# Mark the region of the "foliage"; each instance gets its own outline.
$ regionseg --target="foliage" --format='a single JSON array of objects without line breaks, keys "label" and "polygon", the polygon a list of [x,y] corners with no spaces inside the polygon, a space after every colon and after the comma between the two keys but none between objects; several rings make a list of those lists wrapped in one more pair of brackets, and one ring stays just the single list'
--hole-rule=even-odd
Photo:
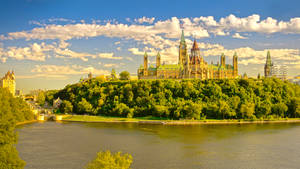
[{"label": "foliage", "polygon": [[117,77],[115,69],[112,69],[111,74],[111,81],[113,81],[117,80]]},{"label": "foliage", "polygon": [[96,155],[98,156],[86,166],[86,169],[129,169],[132,162],[132,156],[129,154],[123,154],[120,152],[114,153],[114,154],[109,151],[104,151],[106,152],[100,152]]},{"label": "foliage", "polygon": [[26,102],[19,98],[14,98],[7,89],[0,88],[0,169],[20,169],[25,167],[25,161],[21,160],[16,149],[14,145],[17,141],[16,133],[14,132],[16,124],[16,122],[21,122],[27,120],[33,120],[33,114]]},{"label": "foliage", "polygon": [[130,80],[130,73],[127,71],[123,71],[118,75],[120,76],[120,80]]},{"label": "foliage", "polygon": [[67,100],[63,100],[62,103],[59,108],[61,112],[67,114],[71,114],[73,110],[73,106],[71,102]]},{"label": "foliage", "polygon": [[211,119],[267,119],[271,116],[280,118],[291,117],[300,117],[300,86],[274,78],[263,78],[259,79],[227,79],[217,80],[213,79],[207,80],[148,80],[108,81],[104,81],[97,79],[92,79],[88,81],[67,86],[63,89],[53,94],[54,98],[60,97],[63,100],[69,101],[73,106],[73,113],[78,114],[88,114],[108,116],[133,117],[142,117],[151,116],[160,118],[175,119],[202,119],[206,118]]},{"label": "foliage", "polygon": [[44,106],[45,102],[45,92],[44,91],[40,91],[37,96],[37,102],[40,106]]}]

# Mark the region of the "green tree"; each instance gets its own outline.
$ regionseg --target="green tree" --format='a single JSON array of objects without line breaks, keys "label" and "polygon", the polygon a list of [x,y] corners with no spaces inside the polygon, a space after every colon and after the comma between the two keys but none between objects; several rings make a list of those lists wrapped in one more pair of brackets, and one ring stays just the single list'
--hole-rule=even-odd
[{"label": "green tree", "polygon": [[60,106],[60,110],[62,113],[71,114],[73,110],[73,106],[71,102],[67,100],[63,100],[62,104]]},{"label": "green tree", "polygon": [[246,102],[247,103],[242,104],[240,109],[241,115],[242,113],[242,118],[252,118],[254,116],[255,110],[255,105],[254,103]]},{"label": "green tree", "polygon": [[104,151],[106,152],[100,152],[98,153],[96,158],[87,164],[86,169],[130,169],[130,168],[132,161],[132,156],[129,154],[123,154],[120,152],[114,153],[114,154],[109,151]]},{"label": "green tree", "polygon": [[120,80],[130,80],[130,73],[127,71],[123,71],[118,75],[120,76]]},{"label": "green tree", "polygon": [[[26,163],[22,160],[21,160],[16,149],[14,145],[17,143],[17,139],[14,129],[15,131],[16,121],[16,116],[13,115],[17,113],[23,113],[21,112],[12,112],[15,111],[12,107],[17,101],[9,92],[8,90],[0,88],[0,169],[20,169],[24,168],[25,164]],[[24,102],[23,102],[23,106],[29,106]]]},{"label": "green tree", "polygon": [[275,114],[280,117],[284,117],[285,112],[287,112],[288,108],[284,103],[280,102],[281,103],[273,104],[272,109],[272,113]]},{"label": "green tree", "polygon": [[41,106],[43,106],[45,103],[45,92],[44,91],[40,91],[37,96],[37,103]]},{"label": "green tree", "polygon": [[91,113],[92,111],[92,105],[88,102],[87,101],[85,98],[82,98],[80,102],[78,104],[78,109],[80,113]]},{"label": "green tree", "polygon": [[290,102],[289,107],[290,116],[293,117],[300,117],[300,98],[295,98],[297,97],[293,98],[292,98]]},{"label": "green tree", "polygon": [[113,81],[117,80],[117,77],[115,69],[112,69],[111,74],[111,81]]}]

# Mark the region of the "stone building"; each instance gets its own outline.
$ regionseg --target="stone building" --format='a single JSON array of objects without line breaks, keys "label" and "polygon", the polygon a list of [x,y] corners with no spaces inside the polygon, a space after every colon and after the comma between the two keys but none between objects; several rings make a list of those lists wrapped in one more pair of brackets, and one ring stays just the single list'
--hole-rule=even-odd
[{"label": "stone building", "polygon": [[156,66],[149,66],[148,61],[148,56],[145,51],[144,58],[144,65],[139,68],[137,72],[138,76],[138,79],[187,79],[191,78],[198,79],[216,79],[237,78],[238,76],[238,63],[237,59],[238,59],[236,52],[233,57],[233,65],[226,64],[225,54],[222,54],[220,61],[220,64],[208,64],[203,58],[200,53],[200,50],[195,39],[189,56],[186,42],[184,36],[184,32],[182,31],[181,39],[180,42],[179,47],[178,64],[161,64],[161,56],[159,52],[156,57]]},{"label": "stone building", "polygon": [[8,88],[8,89],[13,96],[15,96],[16,89],[16,85],[14,71],[10,72],[9,70],[2,79],[1,77],[0,83],[0,87],[4,88]]}]

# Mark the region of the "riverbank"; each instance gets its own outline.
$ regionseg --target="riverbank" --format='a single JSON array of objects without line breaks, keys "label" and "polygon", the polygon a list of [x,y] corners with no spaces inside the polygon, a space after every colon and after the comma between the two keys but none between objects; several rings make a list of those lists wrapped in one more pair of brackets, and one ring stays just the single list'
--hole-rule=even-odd
[{"label": "riverbank", "polygon": [[28,121],[18,122],[16,124],[17,126],[27,124],[34,123],[38,121],[39,120],[32,120]]},{"label": "riverbank", "polygon": [[151,117],[133,118],[110,117],[100,116],[77,115],[67,115],[62,118],[62,121],[71,122],[77,122],[98,123],[133,123],[148,124],[152,124],[173,125],[190,125],[211,124],[241,124],[262,123],[300,123],[300,118],[279,119],[275,120],[258,120],[254,121],[239,119],[227,119],[221,120],[217,119],[195,120],[176,120],[160,119]]}]

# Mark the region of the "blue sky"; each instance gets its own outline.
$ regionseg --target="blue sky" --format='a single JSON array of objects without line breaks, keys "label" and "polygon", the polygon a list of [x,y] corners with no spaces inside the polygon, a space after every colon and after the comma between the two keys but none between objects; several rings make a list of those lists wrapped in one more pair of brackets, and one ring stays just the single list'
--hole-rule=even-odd
[{"label": "blue sky", "polygon": [[77,82],[81,77],[86,77],[90,70],[94,75],[107,74],[114,68],[119,72],[125,70],[133,74],[142,62],[142,53],[147,50],[153,65],[157,51],[161,52],[163,62],[170,63],[177,63],[178,43],[181,27],[185,30],[186,38],[189,46],[195,36],[201,49],[201,54],[207,62],[217,62],[221,53],[225,53],[227,62],[231,64],[233,52],[237,52],[239,56],[239,74],[246,73],[251,76],[255,76],[259,73],[263,74],[263,66],[267,51],[270,50],[275,65],[288,65],[288,75],[292,77],[299,74],[300,66],[299,46],[300,38],[300,12],[299,8],[300,2],[296,0],[267,0],[261,1],[257,0],[247,1],[234,0],[224,1],[218,0],[196,1],[190,0],[180,1],[176,0],[164,1],[153,0],[149,1],[122,1],[113,0],[109,1],[89,0],[2,0],[0,4],[0,55],[1,63],[0,72],[3,76],[8,70],[14,69],[17,77],[17,88],[27,92],[33,89],[47,89],[62,88],[68,84]]}]

